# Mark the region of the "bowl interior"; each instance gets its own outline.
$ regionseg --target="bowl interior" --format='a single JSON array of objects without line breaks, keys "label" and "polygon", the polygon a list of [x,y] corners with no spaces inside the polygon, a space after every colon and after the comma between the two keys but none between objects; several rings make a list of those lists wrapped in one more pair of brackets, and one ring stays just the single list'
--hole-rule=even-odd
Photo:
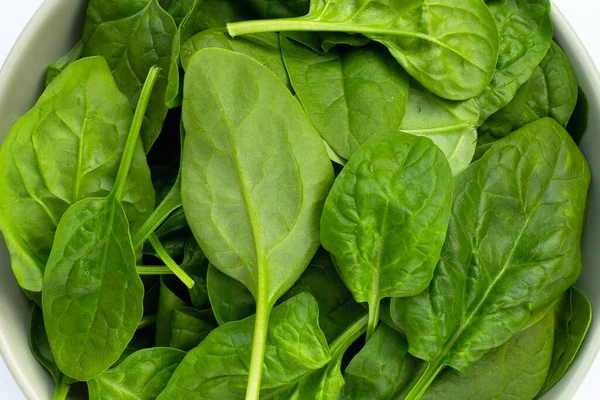
[{"label": "bowl interior", "polygon": [[[43,88],[47,66],[66,53],[80,38],[87,0],[46,0],[29,24],[12,51],[0,73],[0,143],[4,140],[12,124],[32,107]],[[598,252],[594,242],[600,233],[600,177],[600,135],[595,131],[600,125],[600,76],[592,61],[571,27],[556,7],[553,11],[556,38],[571,60],[578,74],[581,86],[585,91],[590,101],[590,119],[589,128],[581,147],[590,163],[593,174],[593,178],[583,243],[584,272],[578,285],[587,293],[594,308],[600,310],[600,269],[596,270],[595,263]],[[52,399],[53,384],[49,375],[36,361],[29,350],[28,335],[30,304],[19,288],[12,273],[7,249],[0,236],[0,352],[27,399]],[[555,388],[545,396],[544,400],[564,400],[572,397],[589,370],[600,348],[600,320],[594,320],[589,334],[573,366]]]}]

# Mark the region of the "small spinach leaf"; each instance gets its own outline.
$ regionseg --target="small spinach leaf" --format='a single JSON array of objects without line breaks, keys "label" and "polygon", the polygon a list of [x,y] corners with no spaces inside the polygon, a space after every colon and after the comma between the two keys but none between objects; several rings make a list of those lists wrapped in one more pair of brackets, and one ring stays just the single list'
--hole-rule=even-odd
[{"label": "small spinach leaf", "polygon": [[158,347],[165,347],[169,346],[171,339],[172,329],[171,329],[174,311],[178,309],[189,305],[179,295],[178,297],[177,291],[173,286],[171,280],[161,277],[160,282],[160,292],[158,302],[157,321],[156,326],[155,345]]},{"label": "small spinach leaf", "polygon": [[192,349],[198,345],[215,327],[214,323],[206,321],[203,313],[193,308],[185,307],[174,310],[173,317],[171,323],[171,329],[170,346],[182,350],[187,351]]},{"label": "small spinach leaf", "polygon": [[579,276],[581,269],[580,241],[590,180],[590,171],[587,162],[566,131],[552,119],[541,119],[495,143],[485,155],[456,178],[453,210],[446,242],[429,288],[417,296],[406,299],[393,299],[392,306],[406,306],[404,325],[412,354],[429,362],[427,367],[415,382],[406,398],[415,399],[420,397],[445,364],[463,373],[490,350],[506,342],[526,325],[530,317],[549,308]]},{"label": "small spinach leaf", "polygon": [[[253,331],[255,316],[239,321],[227,323],[212,331],[198,347],[190,351],[173,375],[166,388],[157,399],[164,400],[174,400],[183,399],[190,400],[211,398],[244,399],[249,372],[248,366],[250,361],[253,342]],[[307,374],[323,367],[330,361],[330,355],[326,340],[318,325],[318,305],[311,295],[303,293],[283,303],[272,310],[266,342],[266,356],[264,360],[264,372],[261,388],[263,394],[283,388],[298,381]],[[207,368],[209,362],[211,367]]]},{"label": "small spinach leaf", "polygon": [[498,56],[499,39],[493,16],[483,0],[446,0],[442,2],[431,0],[412,0],[408,2],[391,0],[360,0],[349,2],[330,0],[313,0],[308,14],[304,17],[240,22],[228,24],[229,33],[233,36],[270,31],[324,31],[362,34],[385,45],[406,71],[423,85],[440,97],[455,100],[465,100],[480,94],[488,84],[493,76]]},{"label": "small spinach leaf", "polygon": [[249,317],[255,313],[256,305],[253,295],[250,292],[243,284],[218,270],[215,266],[209,265],[207,276],[207,287],[212,309],[219,326],[228,322],[237,321]]},{"label": "small spinach leaf", "polygon": [[[12,267],[18,282],[23,288],[36,292],[42,291],[43,276],[59,221],[68,207],[85,198],[106,196],[113,187],[132,120],[132,114],[128,100],[117,88],[105,61],[98,56],[74,62],[48,86],[32,110],[17,121],[9,133],[0,151],[0,225],[10,252]],[[151,213],[154,206],[154,194],[149,169],[142,150],[136,151],[122,203],[132,228],[136,228]]]},{"label": "small spinach leaf", "polygon": [[382,298],[413,296],[424,290],[430,281],[444,241],[450,216],[452,192],[452,174],[446,158],[438,147],[429,139],[398,132],[385,132],[373,136],[353,155],[338,177],[327,199],[321,221],[321,240],[324,248],[329,251],[342,278],[358,302],[367,302],[369,306],[369,328],[367,332],[367,340],[372,336],[378,323],[380,302]]},{"label": "small spinach leaf", "polygon": [[49,66],[46,78],[46,87],[59,75],[70,65],[81,58],[83,51],[83,45],[80,40],[67,54]]},{"label": "small spinach leaf", "polygon": [[173,18],[177,26],[179,26],[188,14],[192,8],[196,0],[167,0],[163,6],[163,7]]},{"label": "small spinach leaf", "polygon": [[332,184],[333,170],[322,141],[285,85],[268,69],[249,57],[222,49],[205,49],[196,53],[189,65],[186,75],[183,106],[183,117],[187,135],[183,152],[182,189],[184,210],[198,243],[211,263],[223,272],[244,284],[255,297],[257,309],[255,344],[249,378],[249,398],[256,398],[260,387],[269,313],[277,299],[289,289],[304,271],[319,246],[319,219],[325,198]]},{"label": "small spinach leaf", "polygon": [[367,140],[375,133],[398,129],[404,116],[409,86],[409,77],[392,57],[376,43],[365,47],[348,49],[344,51],[333,50],[324,55],[316,53],[302,45],[281,35],[281,47],[283,58],[295,92],[312,123],[323,138],[341,158],[347,159]]},{"label": "small spinach leaf", "polygon": [[563,296],[556,308],[556,321],[554,347],[549,372],[543,387],[538,395],[538,399],[546,393],[562,378],[573,362],[589,330],[592,318],[592,310],[591,305],[586,295],[577,288],[571,287]]},{"label": "small spinach leaf", "polygon": [[138,351],[129,356],[118,366],[110,369],[88,382],[90,400],[124,399],[153,400],[163,391],[176,368],[185,356],[185,352],[176,349],[166,348],[152,348]]},{"label": "small spinach leaf", "polygon": [[173,18],[158,4],[158,0],[140,0],[124,1],[104,0],[90,0],[87,12],[83,36],[83,56],[97,55],[105,57],[119,88],[130,100],[134,107],[137,105],[145,78],[152,66],[158,65],[162,70],[147,111],[142,129],[142,140],[145,151],[149,151],[161,131],[167,112],[165,104],[165,95],[170,64],[172,42],[177,29]]}]

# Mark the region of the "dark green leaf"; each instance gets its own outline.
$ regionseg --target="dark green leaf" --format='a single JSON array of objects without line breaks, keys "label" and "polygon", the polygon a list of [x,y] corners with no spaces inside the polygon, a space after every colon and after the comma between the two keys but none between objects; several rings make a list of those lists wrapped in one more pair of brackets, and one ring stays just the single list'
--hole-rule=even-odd
[{"label": "dark green leaf", "polygon": [[174,282],[166,277],[161,277],[160,282],[160,291],[157,316],[156,331],[155,345],[159,347],[165,347],[169,346],[171,340],[172,328],[171,330],[174,310],[187,306],[186,302],[179,297],[172,288]]},{"label": "dark green leaf", "polygon": [[580,144],[588,128],[589,116],[589,104],[587,96],[580,86],[578,93],[578,98],[575,109],[567,125],[567,129],[577,144]]},{"label": "dark green leaf", "polygon": [[182,350],[187,351],[192,349],[198,345],[216,327],[213,323],[204,320],[204,314],[193,308],[185,307],[174,310],[171,326],[172,330],[170,340],[170,346]]},{"label": "dark green leaf", "polygon": [[488,351],[505,343],[525,326],[529,319],[550,307],[579,276],[581,269],[580,241],[591,172],[585,159],[566,131],[552,119],[541,119],[495,143],[483,157],[458,176],[455,183],[454,204],[446,243],[429,289],[415,297],[407,299],[404,325],[412,354],[429,362],[428,367],[415,383],[406,399],[414,399],[424,391],[443,365],[465,372]]},{"label": "dark green leaf", "polygon": [[248,317],[254,314],[256,305],[254,298],[250,292],[243,284],[223,273],[213,266],[209,265],[207,276],[207,287],[213,312],[218,323],[222,325],[228,322],[237,321]]},{"label": "dark green leaf", "polygon": [[310,5],[310,0],[246,0],[259,17],[264,18],[284,18],[297,17],[308,13]]},{"label": "dark green leaf", "polygon": [[88,382],[90,400],[119,400],[123,399],[154,400],[164,389],[176,368],[185,356],[185,352],[176,349],[166,348],[153,348],[138,351],[126,358],[119,366],[110,369]]},{"label": "dark green leaf", "polygon": [[[244,399],[253,339],[254,316],[243,320],[228,323],[212,331],[199,346],[191,350],[177,369],[164,392],[158,397],[162,400],[173,400],[184,399],[188,400],[212,398],[227,399]],[[269,323],[264,370],[261,388],[263,394],[285,387],[297,381],[309,373],[325,366],[331,360],[326,340],[318,325],[318,305],[311,295],[303,293],[285,302],[273,309]]]},{"label": "dark green leaf", "polygon": [[281,48],[283,57],[293,88],[312,123],[323,138],[342,158],[347,159],[366,141],[374,134],[383,131],[398,130],[404,116],[409,86],[409,77],[393,58],[379,45],[375,43],[366,47],[352,48],[342,51],[333,50],[323,55],[316,53],[302,45],[281,35]]},{"label": "dark green leaf", "polygon": [[361,0],[346,2],[331,0],[313,0],[308,15],[296,18],[251,21],[228,24],[229,33],[234,36],[252,33],[274,31],[327,31],[362,34],[385,45],[406,71],[432,92],[441,97],[454,100],[466,100],[481,93],[492,78],[497,61],[499,41],[494,18],[482,0],[447,0],[442,3],[432,0],[412,0],[408,2],[391,0]]},{"label": "dark green leaf", "polygon": [[163,6],[166,11],[173,17],[177,26],[179,26],[185,17],[191,10],[196,0],[167,0]]},{"label": "dark green leaf", "polygon": [[136,0],[126,1],[104,0],[90,0],[87,13],[83,37],[83,56],[97,55],[105,57],[119,88],[130,100],[133,106],[137,105],[144,81],[151,67],[158,65],[162,70],[147,112],[142,131],[142,142],[147,153],[159,135],[166,115],[165,96],[169,71],[173,39],[177,29],[173,18],[158,5],[158,0]]},{"label": "dark green leaf", "polygon": [[[19,284],[30,291],[41,291],[43,275],[59,221],[69,206],[88,197],[105,196],[112,190],[132,118],[129,102],[116,86],[105,61],[100,56],[76,61],[50,84],[31,111],[16,122],[0,149],[0,226],[11,254],[12,267]],[[149,170],[143,152],[140,148],[135,154],[128,185],[122,200],[129,221],[135,229],[153,211],[154,195]]]},{"label": "dark green leaf", "polygon": [[49,66],[46,78],[46,87],[59,75],[70,65],[81,58],[83,51],[83,45],[80,40],[67,54]]}]

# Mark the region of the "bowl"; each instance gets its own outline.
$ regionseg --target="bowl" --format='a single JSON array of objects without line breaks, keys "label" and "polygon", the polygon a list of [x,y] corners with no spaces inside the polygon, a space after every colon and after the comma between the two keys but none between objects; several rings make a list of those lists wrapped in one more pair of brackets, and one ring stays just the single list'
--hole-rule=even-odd
[{"label": "bowl", "polygon": [[[4,140],[13,123],[33,106],[43,89],[47,66],[62,56],[80,39],[87,0],[46,0],[31,20],[15,45],[0,72],[0,143]],[[584,270],[578,286],[586,292],[595,310],[600,310],[600,269],[595,266],[599,253],[596,238],[600,236],[600,154],[600,133],[593,131],[600,126],[600,75],[588,53],[572,28],[558,9],[554,8],[552,12],[555,28],[555,37],[571,60],[579,77],[580,85],[586,93],[590,102],[590,118],[589,129],[580,147],[589,161],[593,174],[588,212],[582,245]],[[13,376],[26,397],[31,400],[44,400],[52,398],[54,385],[50,376],[31,354],[28,343],[28,330],[31,305],[19,288],[11,270],[9,255],[4,242],[0,236],[0,352]],[[571,399],[587,374],[600,349],[600,318],[595,318],[585,342],[575,362],[563,379],[545,396],[543,400],[562,400]]]}]

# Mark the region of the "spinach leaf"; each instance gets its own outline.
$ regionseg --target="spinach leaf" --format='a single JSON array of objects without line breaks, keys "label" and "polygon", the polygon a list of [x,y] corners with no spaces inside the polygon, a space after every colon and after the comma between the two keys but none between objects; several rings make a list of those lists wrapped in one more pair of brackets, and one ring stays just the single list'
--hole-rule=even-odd
[{"label": "spinach leaf", "polygon": [[142,142],[147,153],[159,135],[166,115],[165,96],[169,71],[173,38],[177,29],[172,17],[158,4],[158,0],[137,0],[125,1],[103,0],[90,0],[87,12],[83,36],[83,56],[97,55],[105,57],[112,72],[118,87],[130,100],[135,107],[138,103],[144,80],[152,66],[159,65],[161,72],[142,127]]},{"label": "spinach leaf", "polygon": [[296,384],[288,388],[283,389],[270,396],[265,396],[266,399],[273,400],[301,400],[305,399],[322,400],[338,400],[345,382],[341,372],[343,359],[345,354],[353,343],[357,341],[364,333],[366,329],[368,318],[367,314],[350,324],[330,346],[331,356],[331,361],[324,367],[307,375]]},{"label": "spinach leaf", "polygon": [[222,325],[228,322],[237,321],[249,317],[255,313],[256,305],[253,295],[250,292],[243,284],[218,270],[215,266],[209,265],[207,276],[207,287],[211,305],[213,312],[218,323]]},{"label": "spinach leaf", "polygon": [[261,18],[284,18],[297,17],[308,13],[310,6],[310,0],[247,0],[250,6]]},{"label": "spinach leaf", "polygon": [[282,58],[279,39],[279,35],[272,33],[266,33],[256,34],[235,38],[231,38],[227,33],[225,29],[209,29],[194,36],[184,43],[181,49],[181,55],[180,55],[182,67],[186,69],[191,59],[196,52],[205,48],[220,48],[237,52],[249,56],[268,68],[283,81],[291,91],[291,87],[288,75]]},{"label": "spinach leaf", "polygon": [[[172,400],[184,399],[188,400],[212,398],[243,399],[249,374],[248,366],[250,361],[253,344],[253,327],[255,323],[255,316],[239,321],[227,323],[212,331],[200,345],[189,352],[175,372],[166,388],[158,398]],[[307,374],[323,367],[330,361],[330,355],[326,340],[318,325],[318,305],[311,295],[303,293],[283,303],[272,310],[266,342],[266,356],[264,360],[264,372],[261,388],[261,394],[283,388],[298,381]]]},{"label": "spinach leaf", "polygon": [[168,347],[171,341],[172,328],[172,323],[174,312],[177,309],[188,306],[188,305],[178,294],[171,281],[161,276],[160,283],[160,291],[158,303],[155,343],[156,347]]},{"label": "spinach leaf", "polygon": [[171,323],[171,329],[170,346],[182,350],[187,351],[192,349],[198,345],[216,326],[205,319],[203,313],[193,308],[185,307],[177,309],[173,312],[173,317]]},{"label": "spinach leaf", "polygon": [[182,21],[175,35],[173,40],[167,91],[165,101],[166,104],[169,108],[180,107],[182,99],[181,86],[182,78],[180,68],[180,55],[181,45],[185,43],[196,34],[202,31],[213,28],[224,28],[228,22],[244,20],[246,16],[244,7],[241,7],[232,1],[216,0],[195,0],[188,13]]},{"label": "spinach leaf", "polygon": [[[366,345],[351,361],[346,369],[344,376],[346,383],[342,391],[343,399],[348,400],[384,400],[397,398],[402,390],[406,388],[410,383],[419,361],[409,355],[406,340],[402,335],[386,325],[381,325]],[[462,397],[453,397],[448,398],[462,399]]]},{"label": "spinach leaf", "polygon": [[571,287],[563,296],[556,308],[556,321],[554,347],[549,371],[543,387],[536,398],[540,398],[546,393],[562,378],[573,362],[589,330],[592,318],[592,310],[591,305],[586,295],[577,288]]},{"label": "spinach leaf", "polygon": [[477,125],[479,117],[479,112],[476,104],[473,99],[461,102],[444,100],[425,89],[414,80],[410,88],[405,116],[399,129],[403,132],[429,138],[442,150],[449,162],[453,175],[457,175],[470,165],[475,149],[477,138]]},{"label": "spinach leaf", "polygon": [[428,361],[427,367],[415,382],[406,399],[416,399],[422,395],[430,383],[445,365],[464,373],[488,351],[505,343],[525,326],[531,316],[549,308],[579,276],[581,269],[580,241],[591,172],[585,159],[566,131],[552,119],[542,119],[526,126],[494,144],[486,154],[456,178],[453,210],[446,242],[429,288],[413,298],[392,300],[392,306],[406,306],[404,324],[412,355]]},{"label": "spinach leaf", "polygon": [[294,285],[281,299],[285,300],[304,292],[312,294],[315,298],[319,306],[319,324],[329,343],[342,335],[346,328],[359,319],[364,313],[363,307],[355,301],[337,272],[328,252],[321,248],[317,253],[306,270]]},{"label": "spinach leaf", "polygon": [[167,0],[163,6],[163,7],[173,18],[177,26],[179,26],[192,8],[196,0]]},{"label": "spinach leaf", "polygon": [[34,305],[31,314],[29,334],[29,345],[34,356],[46,369],[52,376],[55,386],[53,400],[59,400],[66,399],[72,385],[75,381],[62,373],[56,364],[55,358],[52,353],[46,332],[44,326],[43,316],[40,308]]},{"label": "spinach leaf", "polygon": [[477,103],[480,109],[480,124],[486,121],[488,117],[508,104],[513,98],[518,88],[530,78],[536,68],[542,61],[552,43],[553,29],[550,13],[551,5],[549,0],[486,0],[486,3],[494,17],[500,34],[500,49],[498,61],[492,80],[483,93],[476,98]]},{"label": "spinach leaf", "polygon": [[81,58],[83,51],[83,45],[80,40],[67,54],[49,66],[46,78],[46,87],[59,75],[70,65]]},{"label": "spinach leaf", "polygon": [[119,366],[110,369],[88,382],[90,400],[123,399],[154,400],[164,389],[176,368],[185,356],[185,352],[176,349],[166,348],[152,348],[138,351],[126,358]]},{"label": "spinach leaf", "polygon": [[231,36],[273,31],[324,31],[362,34],[385,45],[406,71],[428,89],[440,97],[455,100],[465,100],[480,94],[492,79],[498,57],[499,39],[493,16],[483,0],[446,0],[442,2],[430,0],[411,0],[402,2],[391,0],[360,0],[349,2],[330,0],[312,0],[309,13],[303,17],[282,19],[250,21],[228,24],[228,30]]},{"label": "spinach leaf", "polygon": [[[113,187],[132,118],[129,102],[116,86],[105,61],[98,56],[74,62],[48,86],[32,110],[16,122],[9,133],[0,151],[0,225],[10,253],[13,271],[20,285],[25,289],[36,292],[41,291],[44,272],[52,246],[58,223],[68,207],[85,198],[106,196]],[[133,230],[151,213],[154,206],[154,195],[149,169],[142,151],[136,150],[122,203]]]},{"label": "spinach leaf", "polygon": [[249,376],[248,398],[255,400],[259,393],[270,309],[279,297],[287,291],[304,271],[319,246],[319,219],[324,201],[333,181],[333,169],[321,140],[296,101],[281,81],[268,69],[247,56],[221,49],[205,49],[196,53],[189,65],[186,75],[183,106],[183,118],[187,133],[184,149],[182,191],[184,209],[193,232],[209,261],[223,272],[244,284],[254,296],[257,306],[255,341]]},{"label": "spinach leaf", "polygon": [[58,366],[63,373],[77,380],[86,381],[98,376],[117,361],[136,331],[143,314],[144,287],[136,270],[136,255],[131,240],[128,220],[121,203],[135,152],[142,152],[142,144],[138,137],[152,91],[160,71],[156,67],[151,69],[140,99],[127,140],[113,189],[107,197],[83,199],[74,204],[65,212],[58,225],[55,239],[44,275],[42,301],[45,325],[50,345]]},{"label": "spinach leaf", "polygon": [[588,128],[589,116],[589,105],[587,96],[581,87],[579,87],[577,103],[574,111],[567,125],[567,129],[576,143],[580,144]]},{"label": "spinach leaf", "polygon": [[326,54],[321,55],[281,35],[281,48],[283,57],[293,88],[309,118],[322,137],[335,152],[346,160],[366,141],[375,133],[398,129],[404,116],[409,86],[409,77],[393,58],[376,43],[365,47],[350,48],[343,52],[335,49]]},{"label": "spinach leaf", "polygon": [[424,400],[436,400],[442,398],[468,400],[511,400],[515,399],[532,400],[543,385],[552,357],[552,351],[554,331],[554,315],[550,313],[539,322],[530,328],[517,334],[502,346],[489,352],[480,360],[476,362],[466,375],[448,368],[441,372],[431,385],[422,398]]},{"label": "spinach leaf", "polygon": [[356,301],[369,303],[369,326],[367,332],[367,341],[373,335],[379,321],[380,302],[382,298],[413,296],[424,290],[430,281],[444,241],[450,216],[452,193],[452,174],[447,161],[440,149],[430,139],[392,131],[375,135],[362,146],[351,158],[338,177],[327,199],[321,221],[321,240],[324,248],[329,251],[343,280],[352,293]]},{"label": "spinach leaf", "polygon": [[556,43],[553,43],[541,64],[537,67],[529,80],[518,89],[513,100],[506,106],[490,117],[479,129],[479,135],[489,135],[495,138],[501,138],[529,123],[545,117],[551,117],[565,128],[575,108],[578,96],[578,82],[576,74],[567,56]]}]

